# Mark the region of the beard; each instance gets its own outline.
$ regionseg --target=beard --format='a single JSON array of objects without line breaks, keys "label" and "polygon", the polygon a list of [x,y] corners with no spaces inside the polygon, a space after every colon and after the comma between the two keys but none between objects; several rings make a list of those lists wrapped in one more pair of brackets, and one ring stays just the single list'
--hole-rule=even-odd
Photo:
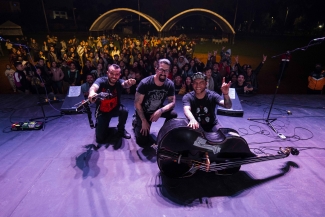
[{"label": "beard", "polygon": [[111,85],[115,85],[115,83],[116,83],[118,79],[108,79],[108,80]]},{"label": "beard", "polygon": [[164,82],[166,80],[166,76],[164,75],[160,75],[159,77],[159,81],[162,82]]}]

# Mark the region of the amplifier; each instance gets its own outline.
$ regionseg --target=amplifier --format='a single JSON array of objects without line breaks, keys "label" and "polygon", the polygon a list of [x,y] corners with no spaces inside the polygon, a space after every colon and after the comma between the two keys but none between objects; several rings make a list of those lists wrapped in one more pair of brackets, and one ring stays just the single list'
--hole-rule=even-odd
[{"label": "amplifier", "polygon": [[76,110],[78,105],[79,105],[81,101],[85,100],[84,95],[81,93],[80,95],[75,97],[71,97],[67,95],[66,98],[65,98],[60,110],[61,110],[61,113],[70,114],[74,114],[83,113]]}]

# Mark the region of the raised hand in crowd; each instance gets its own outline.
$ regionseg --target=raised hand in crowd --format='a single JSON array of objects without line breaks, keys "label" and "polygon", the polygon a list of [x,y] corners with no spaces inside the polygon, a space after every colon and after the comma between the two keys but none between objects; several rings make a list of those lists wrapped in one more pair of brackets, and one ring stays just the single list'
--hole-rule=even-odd
[{"label": "raised hand in crowd", "polygon": [[238,59],[239,59],[238,55],[234,57],[236,64],[240,63],[239,62]]},{"label": "raised hand in crowd", "polygon": [[267,58],[268,57],[263,54],[263,62],[262,60],[263,64],[266,60]]}]

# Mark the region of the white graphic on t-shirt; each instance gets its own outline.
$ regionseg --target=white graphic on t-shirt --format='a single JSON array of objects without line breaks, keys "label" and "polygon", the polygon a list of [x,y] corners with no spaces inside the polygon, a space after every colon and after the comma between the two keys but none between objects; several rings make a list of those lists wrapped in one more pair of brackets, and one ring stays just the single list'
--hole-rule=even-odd
[{"label": "white graphic on t-shirt", "polygon": [[196,115],[195,115],[197,118],[198,122],[202,123],[200,124],[210,123],[211,119],[209,116],[210,116],[208,108],[204,106],[202,109],[202,105],[201,107],[197,107],[196,110]]},{"label": "white graphic on t-shirt", "polygon": [[155,112],[160,106],[163,102],[162,101],[166,95],[167,93],[167,91],[165,90],[153,90],[148,92],[148,98],[144,105],[146,109],[145,110],[150,113],[151,112]]},{"label": "white graphic on t-shirt", "polygon": [[205,106],[204,108],[204,112],[207,113],[208,113],[208,110]]}]

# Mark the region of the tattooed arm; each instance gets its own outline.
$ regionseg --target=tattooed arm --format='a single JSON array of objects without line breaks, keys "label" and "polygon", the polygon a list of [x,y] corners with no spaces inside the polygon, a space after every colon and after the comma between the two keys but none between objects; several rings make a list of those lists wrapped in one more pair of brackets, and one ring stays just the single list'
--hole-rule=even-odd
[{"label": "tattooed arm", "polygon": [[161,112],[164,113],[166,111],[168,111],[174,108],[175,106],[176,99],[175,94],[174,96],[170,96],[166,99],[168,100],[168,104],[161,108]]},{"label": "tattooed arm", "polygon": [[221,100],[219,103],[220,105],[228,109],[232,107],[232,102],[229,96],[229,94],[223,94],[224,100]]},{"label": "tattooed arm", "polygon": [[224,100],[222,100],[218,103],[222,106],[228,109],[232,107],[232,102],[229,96],[229,89],[231,85],[231,80],[229,83],[225,83],[225,77],[223,77],[222,86],[221,85],[221,90],[223,94]]}]

